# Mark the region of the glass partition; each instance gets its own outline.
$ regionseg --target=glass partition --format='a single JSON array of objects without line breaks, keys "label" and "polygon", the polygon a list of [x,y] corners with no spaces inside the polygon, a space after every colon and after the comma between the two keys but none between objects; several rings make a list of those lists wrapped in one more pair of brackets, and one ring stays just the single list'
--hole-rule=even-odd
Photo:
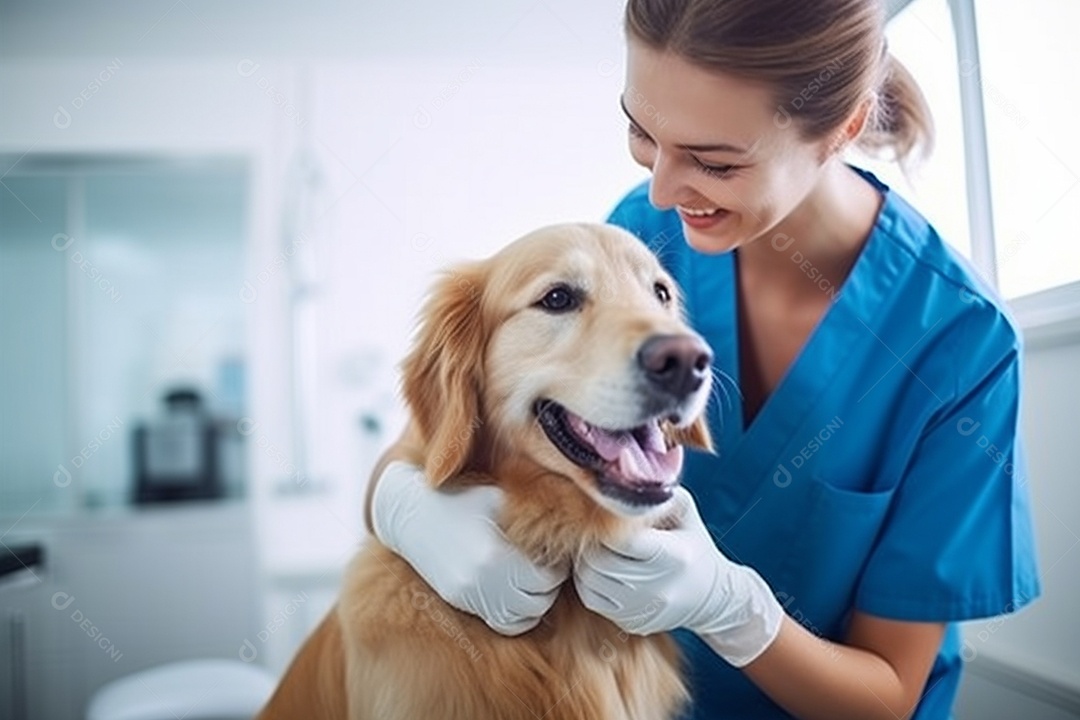
[{"label": "glass partition", "polygon": [[[204,496],[228,496],[242,492],[243,470],[235,419],[245,414],[244,304],[242,297],[247,173],[243,160],[234,158],[172,159],[116,157],[27,156],[0,160],[0,391],[0,515],[67,513],[85,506],[121,506],[135,499],[137,482],[162,482],[169,487],[190,484],[195,497],[210,475],[217,488],[205,491]],[[192,393],[197,404],[198,437],[178,431],[177,413],[192,410]],[[166,394],[180,392],[188,402],[165,405]]]}]

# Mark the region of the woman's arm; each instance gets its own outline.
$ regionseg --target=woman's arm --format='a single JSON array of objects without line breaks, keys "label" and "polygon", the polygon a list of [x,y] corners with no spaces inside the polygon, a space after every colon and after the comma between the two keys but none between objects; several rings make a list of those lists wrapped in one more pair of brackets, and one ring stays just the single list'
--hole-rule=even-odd
[{"label": "woman's arm", "polygon": [[834,643],[818,637],[788,616],[784,617],[779,634],[763,653],[743,668],[746,675],[777,703],[793,715],[808,720],[822,719],[897,720],[909,717],[916,707],[944,635],[945,625],[941,623],[922,623],[889,620],[854,611],[845,644]]}]

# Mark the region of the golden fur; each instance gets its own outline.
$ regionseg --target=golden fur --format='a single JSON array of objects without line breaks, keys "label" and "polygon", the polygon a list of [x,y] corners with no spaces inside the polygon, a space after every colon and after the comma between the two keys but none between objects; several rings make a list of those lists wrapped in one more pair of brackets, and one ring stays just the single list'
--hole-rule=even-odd
[{"label": "golden fur", "polygon": [[[639,240],[613,226],[583,225],[550,226],[523,237],[491,258],[451,270],[440,279],[425,306],[418,335],[402,367],[402,388],[411,416],[405,432],[377,463],[371,486],[389,461],[402,458],[424,467],[430,481],[441,487],[494,482],[506,493],[501,525],[508,539],[538,563],[568,566],[587,545],[663,521],[664,506],[634,517],[612,509],[598,494],[594,475],[571,462],[547,440],[531,410],[539,397],[553,398],[598,423],[619,421],[631,408],[630,373],[636,351],[650,335],[688,333],[674,283]],[[565,583],[555,604],[538,627],[514,638],[499,635],[478,618],[445,604],[408,564],[371,537],[347,570],[338,603],[299,652],[262,715],[262,720],[283,718],[373,720],[451,719],[456,720],[655,720],[672,717],[687,698],[677,648],[668,635],[635,636],[583,607],[571,582]],[[586,288],[586,299],[577,313],[551,314],[535,308],[536,301],[557,281]],[[711,447],[701,403],[695,406],[692,422],[684,427],[664,426],[669,439],[700,448]],[[659,280],[669,288],[674,299],[666,306],[658,300],[654,286]]]}]

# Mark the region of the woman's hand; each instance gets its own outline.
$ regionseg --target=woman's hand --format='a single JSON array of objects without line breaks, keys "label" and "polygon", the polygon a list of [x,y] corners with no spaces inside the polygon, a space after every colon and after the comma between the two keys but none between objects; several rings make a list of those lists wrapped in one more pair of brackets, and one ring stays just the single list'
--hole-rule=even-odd
[{"label": "woman's hand", "polygon": [[458,609],[481,617],[491,628],[504,635],[517,635],[535,627],[556,599],[559,587],[569,575],[569,571],[537,566],[508,541],[495,521],[503,499],[503,492],[495,486],[476,486],[458,490],[436,490],[429,485],[421,468],[397,460],[388,465],[377,482],[372,499],[372,526],[377,539],[405,559],[446,602]]},{"label": "woman's hand", "polygon": [[764,580],[751,568],[732,563],[718,550],[701,519],[691,494],[682,486],[675,491],[675,527],[669,530],[649,529],[632,535],[617,545],[590,549],[581,556],[574,570],[575,584],[582,601],[589,609],[610,619],[627,632],[644,635],[685,627],[700,635],[722,658],[739,668],[754,660],[774,641],[785,613]]}]

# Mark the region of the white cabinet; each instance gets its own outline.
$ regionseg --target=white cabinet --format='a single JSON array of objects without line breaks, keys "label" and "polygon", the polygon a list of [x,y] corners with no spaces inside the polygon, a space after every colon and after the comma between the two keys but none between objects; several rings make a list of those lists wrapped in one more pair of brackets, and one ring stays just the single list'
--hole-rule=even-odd
[{"label": "white cabinet", "polygon": [[[242,502],[198,503],[157,508],[80,513],[68,518],[3,518],[6,544],[39,543],[46,549],[42,585],[0,591],[0,667],[6,680],[11,639],[9,619],[15,613],[23,619],[26,664],[21,670],[27,686],[27,717],[55,720],[82,720],[89,696],[105,683],[155,665],[183,659],[209,657],[236,659],[246,638],[255,636],[260,626],[257,566],[250,506]],[[12,688],[0,681],[0,716],[6,717]]]}]

